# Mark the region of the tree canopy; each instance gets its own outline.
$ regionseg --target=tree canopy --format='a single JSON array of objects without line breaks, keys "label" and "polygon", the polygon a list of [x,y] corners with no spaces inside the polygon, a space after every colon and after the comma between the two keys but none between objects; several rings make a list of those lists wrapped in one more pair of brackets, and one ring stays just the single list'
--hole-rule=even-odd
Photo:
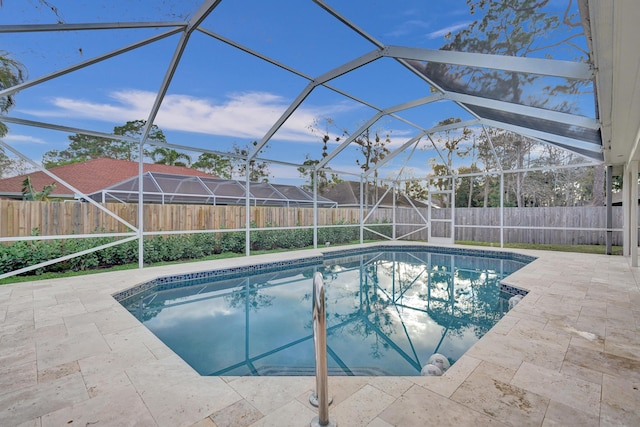
[{"label": "tree canopy", "polygon": [[[44,153],[42,161],[45,168],[49,168],[74,163],[78,163],[97,158],[107,158],[134,161],[139,159],[138,143],[129,141],[79,134],[68,136],[70,142],[67,148],[63,150],[51,150]],[[113,135],[119,135],[131,138],[141,138],[146,121],[141,120],[128,121],[125,125],[114,127]],[[166,142],[164,134],[156,125],[152,125],[148,139],[160,142]]]},{"label": "tree canopy", "polygon": [[[27,74],[25,67],[19,62],[11,58],[9,53],[0,50],[0,90],[14,86],[23,82]],[[2,147],[0,147],[0,177],[5,176],[9,172],[19,169],[22,165],[22,161],[11,159],[6,153]],[[12,94],[6,96],[0,97],[0,115],[8,112],[15,104],[15,100]],[[0,138],[4,137],[8,131],[7,126],[0,120]]]},{"label": "tree canopy", "polygon": [[[583,35],[579,17],[570,13],[572,0],[570,0],[562,16],[544,10],[551,0],[507,0],[503,1],[467,0],[471,15],[480,15],[478,19],[456,33],[446,35],[449,41],[440,49],[468,52],[527,57],[535,55],[543,55],[552,59],[561,50],[563,59],[584,60],[588,53],[572,41]],[[474,67],[440,64],[427,64],[431,75],[440,76],[439,84],[452,91],[473,94],[500,100],[569,112],[576,108],[568,97],[552,96],[560,94],[574,94],[584,90],[585,81],[568,79],[553,85],[541,83],[542,76],[529,73],[510,72]],[[569,27],[570,32],[561,32],[560,29]]]},{"label": "tree canopy", "polygon": [[[363,172],[367,172],[385,158],[390,152],[388,145],[391,141],[390,139],[391,131],[378,130],[374,130],[367,128],[359,135],[353,138],[352,143],[362,157],[354,160]],[[337,143],[352,136],[348,129],[342,129],[337,132],[336,136],[331,136],[330,128],[336,128],[334,120],[330,118],[325,118],[321,121],[317,120],[308,127],[311,132],[320,136],[323,145],[319,158],[315,158],[307,153],[303,166],[298,168],[301,176],[307,178],[306,188],[313,188],[313,170],[318,163],[328,155],[328,142],[334,139]],[[319,170],[317,174],[318,184],[319,189],[338,183],[342,181],[338,175],[332,173],[328,174],[325,170]],[[378,173],[376,169],[373,174],[374,178],[374,188],[377,198],[377,183]]]},{"label": "tree canopy", "polygon": [[[268,182],[270,174],[269,163],[265,161],[260,161],[253,159],[248,162],[242,158],[236,158],[231,159],[234,173],[241,177],[249,176],[249,180],[252,182]],[[242,157],[248,157],[252,147],[257,146],[257,141],[253,141],[253,142],[244,146],[240,146],[234,144],[233,149],[235,154]]]},{"label": "tree canopy", "polygon": [[[0,50],[0,91],[23,82],[26,77],[26,70],[21,63],[11,58],[9,53]],[[5,113],[11,109],[15,104],[15,100],[12,94],[6,96],[0,97],[0,113]],[[4,123],[0,122],[0,137],[4,136],[7,132],[7,128]]]},{"label": "tree canopy", "polygon": [[232,179],[232,163],[230,159],[213,153],[201,153],[196,162],[192,163],[191,167],[205,172],[221,178],[228,179]]},{"label": "tree canopy", "polygon": [[155,164],[162,164],[174,166],[180,166],[187,167],[191,165],[191,157],[186,153],[175,150],[167,147],[158,146],[149,152],[149,155]]},{"label": "tree canopy", "polygon": [[[569,174],[567,170],[552,170],[554,166],[576,164],[581,161],[579,156],[556,147],[509,131],[493,128],[470,130],[464,128],[455,132],[444,132],[439,143],[444,159],[430,159],[434,176],[465,175],[447,183],[456,187],[456,206],[500,206],[499,175],[501,171],[517,171],[504,174],[504,201],[506,206],[540,206],[584,204],[591,196],[595,203],[602,198],[602,169],[589,168]],[[577,44],[577,38],[584,35],[578,15],[572,13],[572,0],[568,0],[566,9],[553,11],[551,0],[466,0],[470,13],[478,18],[455,33],[449,33],[441,50],[448,50],[509,56],[558,58],[584,61],[589,53]],[[541,75],[468,66],[410,61],[413,66],[426,75],[443,90],[564,112],[575,112],[578,108],[572,95],[585,93],[588,82],[576,79],[554,80],[552,84]],[[460,150],[461,135],[467,134],[466,139],[474,138],[472,149]],[[466,162],[456,167],[453,155],[465,157]],[[528,168],[540,168],[549,167],[549,171],[529,171]],[[435,187],[442,187],[446,182],[436,178]],[[588,184],[588,176],[597,182]],[[461,121],[453,118],[448,122]],[[417,191],[414,185],[410,190]]]},{"label": "tree canopy", "polygon": [[31,181],[31,177],[27,176],[22,183],[23,189],[22,187],[23,200],[34,201],[48,201],[50,195],[56,187],[55,182],[44,186],[41,191],[36,190],[33,186]]}]

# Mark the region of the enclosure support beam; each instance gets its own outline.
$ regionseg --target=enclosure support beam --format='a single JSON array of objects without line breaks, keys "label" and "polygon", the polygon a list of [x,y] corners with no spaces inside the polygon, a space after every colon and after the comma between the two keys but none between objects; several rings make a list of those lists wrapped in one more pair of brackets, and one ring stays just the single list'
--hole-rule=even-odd
[{"label": "enclosure support beam", "polygon": [[606,169],[606,229],[607,227],[606,236],[606,255],[612,255],[612,200],[612,180],[613,166],[609,164]]},{"label": "enclosure support beam", "polygon": [[143,128],[142,129],[141,141],[145,142],[150,132],[155,120],[174,75],[187,44],[191,33],[189,32],[184,32],[178,42],[169,66],[166,71],[165,75],[155,98],[147,119]]},{"label": "enclosure support beam", "polygon": [[504,174],[502,171],[500,174],[500,247],[504,249]]},{"label": "enclosure support beam", "polygon": [[514,132],[524,136],[535,138],[554,143],[568,149],[579,150],[583,156],[598,160],[602,160],[602,146],[599,144],[585,141],[537,130],[535,129],[511,124],[494,120],[482,119],[481,123],[488,126]]},{"label": "enclosure support beam", "polygon": [[431,242],[431,237],[433,232],[432,213],[433,206],[432,203],[432,182],[429,178],[426,183],[428,188],[427,199],[427,222],[428,226],[427,239],[428,242]]},{"label": "enclosure support beam", "polygon": [[[84,198],[86,202],[90,203],[108,215],[112,217],[133,231],[137,231],[137,227],[131,224],[124,219],[100,204],[64,180],[31,159],[0,139],[0,149],[4,148],[28,163],[36,169],[63,185],[70,190]],[[7,121],[4,116],[2,121]]]},{"label": "enclosure support beam", "polygon": [[482,129],[484,134],[486,137],[488,142],[495,161],[498,166],[498,170],[501,172],[503,171],[501,162],[494,145],[492,139],[490,132],[488,132],[486,126],[482,125]]},{"label": "enclosure support beam", "polygon": [[384,55],[390,57],[463,66],[471,67],[495,69],[512,72],[529,73],[573,79],[588,80],[594,76],[594,69],[587,63],[569,61],[490,54],[452,51],[448,50],[436,50],[421,48],[414,48],[398,46],[385,46]]},{"label": "enclosure support beam", "polygon": [[245,229],[245,255],[248,256],[250,255],[250,230],[251,220],[250,197],[251,194],[250,189],[250,160],[248,159],[246,160],[245,169],[246,173],[245,182],[246,187],[245,190]]},{"label": "enclosure support beam", "polygon": [[[248,158],[251,159],[255,158],[274,135],[291,116],[315,88],[331,80],[378,59],[382,56],[380,50],[375,50],[371,52],[353,60],[318,77],[308,84],[293,102],[270,129],[267,133],[257,144],[249,154]],[[325,163],[320,163],[317,167],[323,167]]]},{"label": "enclosure support beam", "polygon": [[360,179],[360,198],[359,202],[360,210],[359,216],[360,228],[360,244],[364,243],[363,242],[364,230],[364,185],[363,180],[364,178],[361,174]]},{"label": "enclosure support beam", "polygon": [[316,4],[354,31],[367,40],[372,43],[379,48],[383,48],[385,46],[373,37],[357,26],[345,17],[332,8],[323,1],[321,0],[313,0]]},{"label": "enclosure support beam", "polygon": [[629,207],[631,198],[630,193],[630,184],[629,171],[630,165],[627,163],[624,167],[623,171],[622,188],[623,221],[623,256],[628,257],[630,254],[629,244],[630,232],[630,220]]},{"label": "enclosure support beam", "polygon": [[630,235],[629,244],[630,248],[631,264],[632,267],[638,267],[638,165],[639,161],[631,161],[630,163],[629,184],[629,198],[630,202],[626,211],[630,219],[629,229]]},{"label": "enclosure support beam", "polygon": [[144,153],[144,142],[138,142],[138,178],[139,182],[138,189],[138,227],[137,231],[138,237],[138,268],[140,269],[144,268],[144,240],[143,236],[144,226]]},{"label": "enclosure support beam", "polygon": [[330,161],[343,150],[350,145],[353,140],[354,140],[367,129],[371,126],[379,119],[384,115],[382,112],[378,112],[365,123],[357,130],[353,133],[341,144],[320,161],[316,166],[319,169],[325,167],[328,162]]},{"label": "enclosure support beam", "polygon": [[584,116],[524,105],[508,102],[489,99],[471,95],[449,92],[447,92],[443,98],[460,103],[498,110],[507,111],[511,113],[562,123],[573,126],[583,127],[591,130],[599,129],[599,122],[595,119]]},{"label": "enclosure support beam", "polygon": [[455,203],[456,195],[456,178],[454,175],[451,179],[451,239],[450,243],[453,244],[455,243],[455,226],[456,222],[455,219],[456,207]]},{"label": "enclosure support beam", "polygon": [[416,136],[412,138],[397,149],[386,156],[380,161],[367,171],[363,174],[368,177],[371,174],[378,170],[388,162],[394,158],[398,155],[404,152],[412,145],[416,145],[425,134],[425,132],[421,132]]},{"label": "enclosure support beam", "polygon": [[[392,213],[393,222],[392,233],[392,240],[395,241],[396,239],[397,234],[396,229],[397,226],[396,221],[396,191],[397,183],[395,182],[393,183],[392,192],[392,204],[393,208]],[[395,279],[395,274],[394,277]]]},{"label": "enclosure support beam", "polygon": [[314,168],[312,172],[313,174],[313,248],[316,249],[318,248],[318,187],[318,178],[317,169]]},{"label": "enclosure support beam", "polygon": [[0,91],[0,97],[12,95],[20,91],[39,84],[73,72],[119,55],[160,40],[182,31],[181,26],[158,35],[154,36],[124,47],[98,56],[71,66],[62,69],[57,71],[19,84]]}]

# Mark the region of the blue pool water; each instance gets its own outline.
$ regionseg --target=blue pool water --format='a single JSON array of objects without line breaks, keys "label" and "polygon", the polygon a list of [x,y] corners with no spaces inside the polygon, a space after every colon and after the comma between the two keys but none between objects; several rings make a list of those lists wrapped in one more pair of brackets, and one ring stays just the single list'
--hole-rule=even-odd
[{"label": "blue pool water", "polygon": [[179,281],[171,280],[121,300],[122,304],[175,352],[202,375],[315,375],[315,366],[311,312],[312,302],[312,277],[315,271],[322,272],[326,286],[328,372],[333,375],[418,375],[430,356],[436,352],[445,355],[452,364],[496,323],[508,309],[509,294],[500,289],[500,280],[526,264],[528,260],[496,259],[465,254],[432,253],[421,250],[395,250],[351,254],[307,262],[302,266],[263,268],[255,272],[230,272],[215,278],[202,278]]}]

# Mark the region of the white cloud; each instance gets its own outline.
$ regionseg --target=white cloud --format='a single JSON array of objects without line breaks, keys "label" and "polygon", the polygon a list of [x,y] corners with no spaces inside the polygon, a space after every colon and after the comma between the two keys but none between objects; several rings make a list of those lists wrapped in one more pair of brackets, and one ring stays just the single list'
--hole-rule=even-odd
[{"label": "white cloud", "polygon": [[402,131],[398,130],[392,131],[389,140],[390,140],[387,146],[391,151],[393,151],[409,141],[409,140],[417,135],[419,132],[416,128],[415,132]]},{"label": "white cloud", "polygon": [[449,33],[452,33],[458,30],[466,27],[471,24],[472,21],[466,21],[437,30],[427,34],[428,39],[433,39],[443,37]]},{"label": "white cloud", "polygon": [[[172,94],[165,96],[155,122],[161,129],[183,131],[240,138],[261,139],[289,106],[289,101],[280,96],[265,92],[232,93],[220,102],[186,95]],[[122,90],[111,93],[112,102],[102,103],[86,100],[59,97],[51,99],[54,109],[46,110],[32,110],[24,112],[37,116],[52,117],[72,117],[113,122],[125,122],[129,120],[147,117],[156,96],[154,92],[137,90]],[[334,115],[352,108],[344,103],[335,106],[311,108],[300,106],[277,133],[274,139],[304,142],[317,142],[318,138],[307,129],[316,118]]]},{"label": "white cloud", "polygon": [[[165,131],[181,131],[224,136],[247,140],[260,140],[289,106],[289,101],[280,96],[266,92],[231,93],[221,100],[215,100],[176,94],[171,94],[166,96],[157,116],[156,124]],[[51,99],[53,108],[48,109],[24,111],[33,115],[52,118],[67,117],[103,121],[111,123],[124,123],[128,120],[147,117],[156,96],[154,92],[137,90],[122,90],[110,93],[110,99],[105,102],[60,97]],[[326,106],[299,107],[272,139],[300,143],[308,142],[317,145],[320,140],[320,136],[311,132],[308,126],[327,117],[338,117],[344,113],[348,113],[355,107],[346,103]],[[406,129],[386,129],[382,127],[373,129],[383,136],[390,132],[391,141],[388,147],[392,151],[403,144],[417,133]],[[299,179],[299,175],[295,168],[283,168],[277,171],[272,167],[272,175],[290,180]],[[339,135],[329,130],[331,137],[329,142],[330,152],[345,140],[343,136],[339,141],[334,140]],[[339,169],[360,172],[356,167],[337,167],[332,160],[331,165]],[[344,161],[344,155],[337,155],[336,162]],[[286,152],[282,154],[282,160],[288,160]],[[349,150],[348,157],[350,161],[354,154]]]},{"label": "white cloud", "polygon": [[429,28],[430,24],[425,21],[415,19],[411,19],[404,22],[389,32],[385,33],[385,36],[392,37],[401,37],[410,34],[414,33],[419,30]]},{"label": "white cloud", "polygon": [[[418,19],[413,19],[402,22],[403,23],[384,35],[388,37],[401,37],[422,32],[427,30],[432,26],[431,22]],[[443,37],[449,33],[452,33],[466,27],[474,21],[463,21],[425,34],[428,39],[434,39]],[[463,13],[467,15],[468,11]],[[452,13],[456,15],[460,13]]]},{"label": "white cloud", "polygon": [[[300,176],[300,174],[296,168],[277,164],[271,164],[269,168],[270,172],[270,181],[280,183],[300,186],[306,183],[306,178]],[[331,170],[350,173],[349,175],[345,174],[343,175],[339,174],[340,178],[344,180],[358,180],[357,176],[350,175],[352,174],[359,175],[362,171],[359,166],[355,165],[355,160],[353,164],[335,164],[332,162],[329,163],[330,169],[326,171],[331,174]]]},{"label": "white cloud", "polygon": [[[300,185],[304,183],[304,179],[295,167],[289,167],[284,165],[278,164],[271,164],[269,167],[270,175],[269,179],[274,182],[281,183],[285,183],[295,185]],[[275,176],[277,179],[273,180]]]},{"label": "white cloud", "polygon": [[19,144],[27,143],[27,144],[31,143],[38,144],[47,144],[47,142],[41,138],[25,135],[20,135],[8,133],[3,139],[7,142],[11,142]]}]

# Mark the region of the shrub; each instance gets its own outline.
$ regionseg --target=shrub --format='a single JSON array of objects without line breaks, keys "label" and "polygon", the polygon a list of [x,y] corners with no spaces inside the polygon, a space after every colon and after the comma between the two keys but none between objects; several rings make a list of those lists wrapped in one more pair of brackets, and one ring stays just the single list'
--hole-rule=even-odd
[{"label": "shrub", "polygon": [[[197,259],[224,252],[245,253],[245,231],[240,231],[229,232],[185,234],[164,236],[160,234],[144,238],[144,261],[149,264],[190,259]],[[101,237],[89,238],[22,241],[0,246],[0,273],[5,273],[117,241],[118,239],[107,234]],[[37,269],[24,274],[40,274],[44,272],[77,271],[133,263],[138,261],[138,242],[134,240]],[[313,229],[299,227],[298,228],[278,230],[255,230],[250,232],[251,250],[294,249],[310,246],[313,241]],[[321,246],[326,242],[340,244],[359,239],[359,227],[348,226],[341,221],[335,224],[346,226],[340,227],[322,228],[318,229],[318,241]],[[387,236],[391,235],[391,225],[386,219],[379,223],[368,224],[369,227]],[[365,231],[364,238],[378,240],[383,238],[369,231]],[[33,229],[33,235],[37,235],[39,230]]]},{"label": "shrub", "polygon": [[388,219],[384,218],[380,222],[376,220],[370,223],[366,224],[367,228],[371,229],[369,230],[364,229],[364,234],[363,236],[364,240],[383,240],[383,237],[371,231],[372,230],[385,236],[390,237],[392,236],[392,225],[390,224]]},{"label": "shrub", "polygon": [[245,250],[245,233],[236,231],[237,232],[230,232],[222,233],[221,244],[221,252],[243,253]]}]

